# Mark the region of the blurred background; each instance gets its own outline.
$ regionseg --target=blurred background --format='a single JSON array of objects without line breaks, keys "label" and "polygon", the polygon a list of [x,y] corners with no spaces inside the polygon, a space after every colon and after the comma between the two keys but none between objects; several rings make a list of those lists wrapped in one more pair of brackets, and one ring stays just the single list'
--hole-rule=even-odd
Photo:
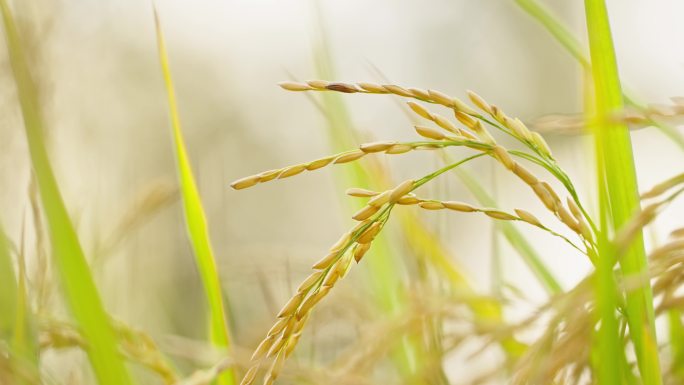
[{"label": "blurred background", "polygon": [[[233,180],[265,170],[316,159],[335,152],[325,108],[334,105],[349,112],[344,123],[362,141],[416,139],[400,98],[377,95],[344,95],[327,104],[318,94],[288,93],[277,86],[278,81],[336,77],[329,80],[378,82],[438,90],[464,99],[469,88],[527,123],[548,114],[574,114],[582,111],[583,76],[579,65],[542,26],[510,0],[451,1],[209,0],[157,0],[156,5],[166,37],[186,141],[207,217],[238,354],[248,356],[309,269],[353,222],[345,190],[349,185],[350,164],[332,167],[240,191],[228,188]],[[183,222],[165,92],[159,68],[151,2],[135,0],[42,0],[12,2],[15,14],[26,41],[45,116],[49,150],[59,184],[109,312],[116,319],[152,335],[185,373],[213,364],[217,356],[205,352],[206,303]],[[625,88],[644,103],[666,103],[684,87],[684,52],[675,44],[684,38],[683,3],[674,0],[608,1],[621,74]],[[424,211],[406,207],[421,219],[422,226],[438,238],[477,293],[516,298],[505,314],[515,319],[544,301],[548,294],[488,218],[483,215]],[[321,306],[303,342],[296,362],[325,364],[347,354],[366,333],[384,322],[370,262],[373,250]],[[30,169],[24,132],[3,39],[0,57],[0,184],[0,213],[9,238],[18,244],[24,231],[29,272],[36,274],[41,247],[30,205]],[[634,146],[642,190],[672,175],[684,158],[678,146],[652,127],[634,131]],[[466,167],[502,209],[524,208],[543,218],[550,218],[527,188],[489,160],[481,159]],[[590,207],[595,204],[591,141],[586,136],[544,134],[559,162],[576,182],[583,201]],[[529,227],[515,225],[529,240],[564,288],[571,288],[592,268],[587,259],[559,240]],[[386,293],[411,293],[429,274],[395,222],[382,237],[393,260]],[[399,156],[377,155],[389,182],[421,177],[443,166],[436,152],[418,151]],[[56,382],[89,380],[81,370],[86,356],[74,351],[50,353],[44,361]],[[479,203],[458,177],[446,174],[420,191],[423,197]],[[546,1],[546,5],[585,43],[582,3]],[[68,317],[60,302],[58,280],[50,273],[42,309],[57,318]],[[445,374],[454,383],[466,382],[461,370],[471,364],[467,352],[446,357]],[[682,213],[682,205],[671,208],[652,228],[649,242],[657,242]],[[398,382],[382,364],[374,376]],[[452,158],[465,157],[467,150],[451,150]]]}]

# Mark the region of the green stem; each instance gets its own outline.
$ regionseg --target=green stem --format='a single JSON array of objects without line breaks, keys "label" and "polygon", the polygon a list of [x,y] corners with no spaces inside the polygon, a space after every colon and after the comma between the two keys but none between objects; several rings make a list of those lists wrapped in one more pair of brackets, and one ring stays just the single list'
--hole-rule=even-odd
[{"label": "green stem", "polygon": [[[616,259],[615,249],[607,240],[639,210],[639,198],[630,135],[626,125],[610,121],[609,117],[623,109],[623,100],[607,11],[604,0],[585,0],[586,14],[591,54],[597,124],[594,133],[600,195],[601,233],[599,238],[598,289],[597,298],[602,316],[602,345],[608,355],[613,348],[604,345],[613,341],[612,331],[607,326],[614,322],[614,292],[609,282],[613,281],[612,274],[608,275]],[[642,378],[645,384],[658,385],[662,383],[656,340],[651,286],[646,281],[644,286],[626,293],[626,315]],[[645,276],[647,272],[647,262],[643,239],[640,233],[633,241],[624,256],[620,257],[620,266],[624,276]],[[607,358],[600,366],[610,366]],[[615,356],[601,355],[606,358]]]}]

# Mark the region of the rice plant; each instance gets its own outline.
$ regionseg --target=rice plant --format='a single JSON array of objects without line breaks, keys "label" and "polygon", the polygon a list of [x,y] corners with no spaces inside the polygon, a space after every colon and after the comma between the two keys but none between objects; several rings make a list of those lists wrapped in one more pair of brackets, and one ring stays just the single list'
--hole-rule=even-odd
[{"label": "rice plant", "polygon": [[[278,296],[280,259],[263,250],[273,271],[257,265],[258,274],[226,271],[219,257],[228,254],[221,238],[229,229],[211,226],[212,206],[203,185],[202,151],[196,152],[193,134],[205,132],[182,121],[184,78],[173,78],[174,50],[165,40],[161,16],[152,8],[149,24],[157,54],[155,87],[167,97],[160,101],[169,123],[152,125],[170,140],[159,145],[173,154],[167,168],[178,182],[147,183],[117,219],[103,218],[112,230],[89,243],[85,236],[92,225],[68,198],[47,134],[50,124],[31,59],[32,40],[15,15],[18,2],[0,1],[10,77],[15,91],[30,167],[22,228],[10,228],[4,213],[0,215],[0,384],[163,384],[167,385],[294,384],[617,384],[642,385],[678,384],[684,381],[684,324],[682,320],[684,261],[684,227],[673,227],[666,239],[647,242],[645,231],[684,193],[684,173],[677,164],[670,164],[670,178],[650,186],[638,186],[631,130],[654,126],[681,150],[684,139],[672,121],[684,114],[684,99],[674,96],[670,105],[643,104],[623,90],[605,0],[584,0],[588,49],[552,13],[536,0],[510,1],[538,21],[577,62],[585,80],[584,111],[579,114],[553,114],[529,122],[486,95],[463,89],[463,98],[430,88],[409,87],[390,81],[376,68],[376,80],[364,82],[338,82],[322,9],[314,2],[317,40],[312,53],[316,80],[280,82],[281,90],[305,96],[322,112],[331,154],[243,177],[229,184],[235,190],[251,190],[310,172],[325,173],[341,168],[334,185],[343,192],[346,231],[311,264],[306,277],[293,285],[267,326],[254,320],[263,309],[256,297],[264,296],[267,307]],[[143,226],[164,211],[178,217],[180,252],[191,280],[176,283],[172,293],[134,293],[167,318],[170,330],[158,330],[123,321],[107,300],[104,281],[117,281],[116,288],[125,293],[124,274],[108,270],[109,263],[130,238],[144,237]],[[492,245],[503,239],[545,295],[541,301],[528,301],[517,276],[503,278],[501,260],[510,256],[497,246],[491,246],[494,290],[486,291],[460,264],[448,232],[428,221],[452,216],[464,221],[474,217],[492,222]],[[362,98],[391,99],[406,116],[404,128],[414,139],[377,138],[356,128],[348,102]],[[584,191],[546,133],[589,136],[593,150],[594,191]],[[532,204],[507,209],[500,201],[501,192],[488,187],[486,178],[470,171],[483,163],[520,186]],[[569,284],[552,265],[556,251],[537,244],[538,237],[552,239],[592,268],[580,281]],[[415,157],[418,151],[432,157],[434,167],[407,177],[386,160]],[[373,298],[364,298],[363,304],[338,296],[361,269]],[[233,295],[230,276],[257,281],[258,289]],[[439,184],[447,180],[460,184],[473,198],[452,198]],[[199,327],[184,336],[179,325],[189,319]],[[176,303],[187,316],[179,321],[166,301]],[[246,192],[224,190],[219,193],[226,201]],[[154,276],[159,266],[147,265],[143,279]],[[259,143],[275,151],[279,142],[270,138]],[[325,347],[327,327],[336,328],[331,344]],[[258,220],[252,209],[240,220]],[[353,295],[364,296],[368,293],[353,286]],[[485,250],[486,236],[476,239]],[[251,339],[256,328],[261,339]],[[199,293],[192,297],[194,281]]]}]

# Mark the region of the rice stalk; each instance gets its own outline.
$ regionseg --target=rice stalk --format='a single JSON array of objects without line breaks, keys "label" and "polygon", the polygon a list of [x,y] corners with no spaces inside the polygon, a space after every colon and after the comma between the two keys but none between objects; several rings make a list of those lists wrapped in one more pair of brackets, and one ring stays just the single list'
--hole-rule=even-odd
[{"label": "rice stalk", "polygon": [[[612,279],[612,267],[615,262],[615,250],[606,242],[611,233],[622,227],[639,208],[639,199],[629,131],[625,125],[612,123],[609,118],[614,111],[620,111],[623,107],[623,100],[606,7],[603,0],[586,0],[585,4],[591,54],[597,121],[601,127],[594,130],[601,217],[601,231],[599,242],[599,280],[596,294],[601,308],[601,344],[613,344],[616,336],[616,328],[614,324],[615,292],[609,283]],[[626,317],[629,324],[641,375],[644,383],[657,385],[662,383],[657,347],[651,286],[644,285],[626,293]],[[640,232],[619,262],[623,273],[626,278],[644,273],[648,268],[643,239]],[[602,381],[607,384],[619,379],[618,370],[610,364],[599,366]],[[616,357],[615,346],[603,346],[604,357]]]},{"label": "rice stalk", "polygon": [[115,337],[99,296],[76,233],[70,220],[54,176],[43,139],[44,125],[36,90],[23,50],[21,39],[17,32],[10,9],[6,1],[0,2],[8,51],[24,122],[32,166],[37,179],[42,205],[50,233],[53,254],[60,277],[66,300],[71,311],[89,344],[88,356],[99,384],[126,385],[132,383],[122,359],[117,353]]},{"label": "rice stalk", "polygon": [[[214,346],[227,351],[231,348],[231,341],[221,285],[212,248],[205,214],[200,195],[195,180],[183,136],[173,83],[170,70],[165,43],[158,16],[155,9],[155,22],[160,62],[168,97],[169,110],[177,163],[177,168],[188,236],[194,252],[195,258],[204,288],[209,310],[209,338]],[[222,372],[216,381],[221,385],[236,384],[235,374],[231,367]]]}]

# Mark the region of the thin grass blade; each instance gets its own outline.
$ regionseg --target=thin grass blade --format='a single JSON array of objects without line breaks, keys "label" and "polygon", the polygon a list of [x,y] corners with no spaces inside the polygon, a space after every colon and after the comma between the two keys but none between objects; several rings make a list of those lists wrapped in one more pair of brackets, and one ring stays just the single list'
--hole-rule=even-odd
[{"label": "thin grass blade", "polygon": [[[214,346],[226,350],[231,348],[231,340],[228,328],[226,311],[220,281],[212,248],[205,213],[187,152],[182,131],[175,93],[164,39],[158,16],[155,10],[155,21],[160,62],[164,80],[167,91],[171,123],[175,148],[177,170],[181,191],[187,231],[193,250],[208,302],[210,327],[209,328],[210,340]],[[217,380],[220,385],[231,385],[237,383],[233,369],[228,369],[219,375]]]},{"label": "thin grass blade", "polygon": [[52,243],[52,251],[68,305],[90,347],[87,352],[96,377],[99,383],[105,385],[127,385],[132,383],[121,356],[117,350],[116,340],[108,317],[103,306],[76,233],[69,217],[50,164],[43,137],[44,125],[35,88],[10,8],[5,0],[0,0],[0,4],[10,61],[16,85],[27,138],[32,166],[38,182],[40,196]]},{"label": "thin grass blade", "polygon": [[[585,5],[591,55],[597,124],[594,133],[598,180],[602,231],[599,237],[599,251],[597,295],[602,315],[601,340],[604,344],[614,343],[612,325],[614,318],[615,292],[609,281],[613,280],[612,267],[617,259],[615,247],[607,240],[640,209],[640,202],[630,136],[627,127],[610,119],[615,112],[623,110],[623,99],[605,0],[585,0]],[[662,383],[654,319],[652,291],[647,280],[641,287],[626,293],[626,315],[642,379],[645,384],[658,385]],[[620,257],[620,267],[625,277],[646,276],[648,268],[643,237],[640,232],[631,243],[625,254]],[[608,346],[603,348],[610,351],[616,348]],[[602,357],[614,357],[614,355],[605,355]]]}]

